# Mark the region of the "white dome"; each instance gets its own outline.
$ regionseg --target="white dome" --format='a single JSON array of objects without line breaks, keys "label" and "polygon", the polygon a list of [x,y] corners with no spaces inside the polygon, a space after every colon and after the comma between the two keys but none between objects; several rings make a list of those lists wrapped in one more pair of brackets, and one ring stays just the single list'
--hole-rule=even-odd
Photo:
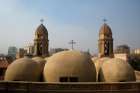
[{"label": "white dome", "polygon": [[45,65],[44,70],[44,77],[45,81],[50,82],[62,82],[60,81],[64,79],[66,80],[67,78],[67,82],[68,82],[72,81],[69,79],[77,79],[74,81],[83,82],[95,82],[96,80],[96,72],[95,67],[90,58],[90,57],[80,52],[76,51],[65,51],[57,53],[50,57],[48,61]]}]

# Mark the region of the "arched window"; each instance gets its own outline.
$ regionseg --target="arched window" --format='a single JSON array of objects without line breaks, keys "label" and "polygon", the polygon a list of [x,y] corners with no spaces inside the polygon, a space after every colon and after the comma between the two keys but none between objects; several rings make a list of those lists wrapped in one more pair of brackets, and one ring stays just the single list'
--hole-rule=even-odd
[{"label": "arched window", "polygon": [[62,82],[78,82],[78,77],[60,77],[59,81]]}]

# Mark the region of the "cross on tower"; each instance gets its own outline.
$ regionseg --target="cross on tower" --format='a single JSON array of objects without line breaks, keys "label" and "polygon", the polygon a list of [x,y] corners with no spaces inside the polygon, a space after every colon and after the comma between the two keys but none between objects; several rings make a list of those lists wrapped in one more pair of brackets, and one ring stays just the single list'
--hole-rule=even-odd
[{"label": "cross on tower", "polygon": [[73,51],[74,47],[73,45],[77,43],[73,41],[75,40],[72,40],[68,43],[71,44],[71,48]]},{"label": "cross on tower", "polygon": [[40,21],[42,25],[44,21],[44,20],[45,19],[41,19]]},{"label": "cross on tower", "polygon": [[107,21],[107,19],[104,18],[103,21],[105,24]]}]

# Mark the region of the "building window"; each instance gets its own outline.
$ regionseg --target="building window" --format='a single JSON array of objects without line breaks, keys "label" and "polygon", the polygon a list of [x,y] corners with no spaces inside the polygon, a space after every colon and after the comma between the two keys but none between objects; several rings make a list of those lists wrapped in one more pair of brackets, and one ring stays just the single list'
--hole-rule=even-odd
[{"label": "building window", "polygon": [[78,82],[78,78],[76,77],[71,77],[69,78],[70,82]]},{"label": "building window", "polygon": [[0,76],[3,76],[4,74],[4,72],[2,68],[0,68]]},{"label": "building window", "polygon": [[60,82],[68,82],[68,78],[66,77],[60,77]]},{"label": "building window", "polygon": [[78,78],[76,77],[60,77],[59,81],[62,82],[78,82]]}]

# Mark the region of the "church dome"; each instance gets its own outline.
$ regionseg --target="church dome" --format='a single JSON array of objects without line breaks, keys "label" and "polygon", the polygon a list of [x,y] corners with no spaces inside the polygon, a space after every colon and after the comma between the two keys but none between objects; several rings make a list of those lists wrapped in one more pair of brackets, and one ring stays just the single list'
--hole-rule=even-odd
[{"label": "church dome", "polygon": [[99,75],[99,81],[104,82],[120,82],[135,81],[136,79],[135,74],[133,69],[129,64],[129,63],[123,60],[115,58],[111,58],[113,59],[107,60],[107,61],[103,63],[102,67],[100,68]]},{"label": "church dome", "polygon": [[50,57],[46,57],[44,58],[46,62],[47,62]]},{"label": "church dome", "polygon": [[44,70],[44,77],[45,81],[50,82],[95,82],[96,80],[96,70],[94,65],[91,60],[91,58],[83,53],[82,53],[78,51],[70,50],[71,51],[66,51],[60,52],[55,54],[50,57],[45,65]]},{"label": "church dome", "polygon": [[103,57],[101,58],[100,58],[96,60],[95,59],[94,65],[95,63],[96,71],[98,72],[103,63],[110,59],[109,57]]},{"label": "church dome", "polygon": [[96,78],[97,82],[98,80],[99,71],[104,62],[105,62],[111,58],[108,57],[104,57],[100,58],[95,58],[97,59],[93,58],[92,59],[93,63],[95,64],[96,72]]},{"label": "church dome", "polygon": [[98,61],[99,57],[92,57],[91,60],[92,58],[92,62],[96,62],[97,59]]},{"label": "church dome", "polygon": [[41,57],[33,57],[32,60],[36,61],[41,67],[42,71],[43,71],[45,63],[46,63],[46,60]]},{"label": "church dome", "polygon": [[29,58],[25,57],[27,58],[23,58],[15,60],[14,62],[9,65],[6,71],[4,80],[13,81],[39,81],[41,73],[41,69],[38,63]]},{"label": "church dome", "polygon": [[39,63],[45,63],[47,61],[41,57],[34,57],[31,59]]},{"label": "church dome", "polygon": [[110,27],[105,23],[101,26],[99,34],[102,35],[102,34],[105,35],[112,35],[112,32]]},{"label": "church dome", "polygon": [[36,30],[35,34],[40,34],[40,35],[44,34],[48,34],[48,32],[46,28],[42,23],[40,26],[39,24],[39,26]]}]

